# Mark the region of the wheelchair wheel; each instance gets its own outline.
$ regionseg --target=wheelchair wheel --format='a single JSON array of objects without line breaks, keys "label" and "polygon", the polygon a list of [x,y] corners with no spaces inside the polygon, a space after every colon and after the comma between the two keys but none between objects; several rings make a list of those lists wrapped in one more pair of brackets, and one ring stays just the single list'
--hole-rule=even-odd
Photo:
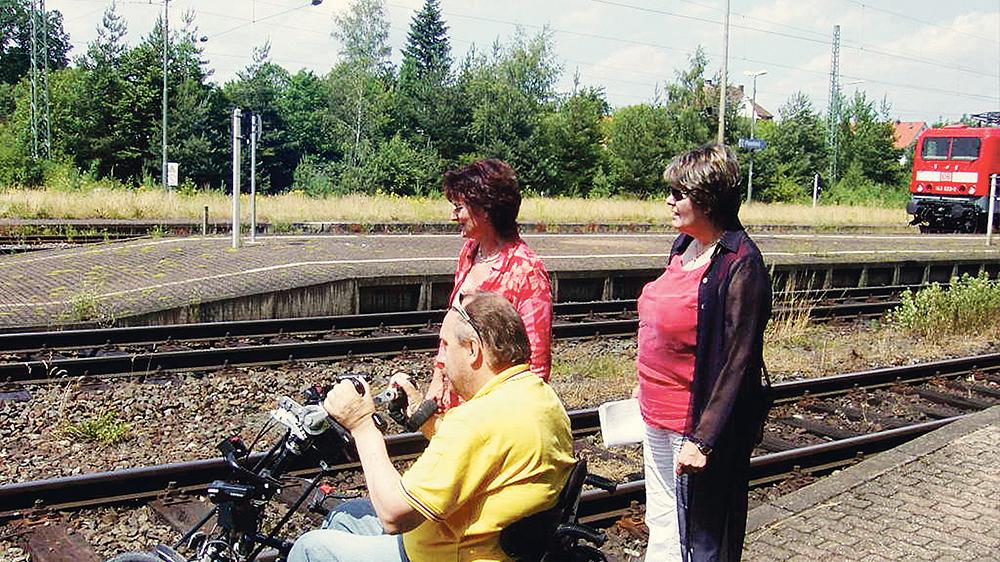
[{"label": "wheelchair wheel", "polygon": [[163,559],[153,554],[136,552],[126,553],[120,554],[109,559],[105,562],[163,562]]}]

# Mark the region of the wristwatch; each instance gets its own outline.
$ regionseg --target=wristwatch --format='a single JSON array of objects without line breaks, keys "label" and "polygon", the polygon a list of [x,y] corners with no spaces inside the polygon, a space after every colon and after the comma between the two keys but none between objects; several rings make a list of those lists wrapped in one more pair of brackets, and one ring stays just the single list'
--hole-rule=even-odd
[{"label": "wristwatch", "polygon": [[711,447],[700,440],[692,438],[687,439],[694,444],[703,455],[708,456],[712,453],[712,447]]}]

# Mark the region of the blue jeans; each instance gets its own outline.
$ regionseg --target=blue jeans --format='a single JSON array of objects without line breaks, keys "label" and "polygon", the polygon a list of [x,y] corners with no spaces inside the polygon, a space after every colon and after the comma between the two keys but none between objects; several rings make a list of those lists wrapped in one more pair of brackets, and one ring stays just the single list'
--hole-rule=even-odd
[{"label": "blue jeans", "polygon": [[287,558],[287,562],[409,562],[404,550],[401,535],[389,535],[385,533],[370,501],[366,499],[355,499],[340,504],[330,512],[321,529],[308,532],[297,539]]}]

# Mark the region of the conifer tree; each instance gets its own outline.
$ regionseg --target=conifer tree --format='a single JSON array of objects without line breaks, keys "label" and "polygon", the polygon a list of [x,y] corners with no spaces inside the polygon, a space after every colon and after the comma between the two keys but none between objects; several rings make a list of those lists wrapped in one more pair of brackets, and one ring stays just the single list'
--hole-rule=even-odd
[{"label": "conifer tree", "polygon": [[455,159],[462,150],[458,105],[453,86],[451,67],[451,51],[447,33],[448,28],[442,19],[438,0],[426,0],[422,9],[413,17],[403,55],[399,78],[399,94],[397,100],[397,115],[402,133],[408,139],[419,144],[430,144],[439,150],[445,159]]}]

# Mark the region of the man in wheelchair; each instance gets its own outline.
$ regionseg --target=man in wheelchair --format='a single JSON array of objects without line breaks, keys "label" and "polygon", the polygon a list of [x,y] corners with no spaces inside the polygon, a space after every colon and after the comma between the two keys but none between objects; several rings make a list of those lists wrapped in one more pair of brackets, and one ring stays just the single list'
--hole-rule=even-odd
[{"label": "man in wheelchair", "polygon": [[[501,544],[501,532],[518,521],[567,501],[559,496],[574,467],[570,426],[567,414],[554,391],[526,366],[531,352],[524,326],[512,304],[496,293],[476,292],[450,309],[439,333],[446,350],[445,369],[449,382],[465,402],[430,420],[421,428],[430,439],[428,447],[402,476],[389,459],[383,436],[373,422],[374,403],[368,390],[361,396],[350,383],[341,382],[331,390],[323,404],[328,413],[352,433],[362,465],[370,499],[345,502],[332,511],[321,530],[310,531],[297,540],[288,557],[289,562],[373,561],[377,562],[457,560],[468,561],[503,561],[512,559]],[[396,381],[416,405],[422,396],[408,381]],[[515,544],[513,550],[520,556],[524,548]],[[575,498],[569,498],[575,514]]]}]

